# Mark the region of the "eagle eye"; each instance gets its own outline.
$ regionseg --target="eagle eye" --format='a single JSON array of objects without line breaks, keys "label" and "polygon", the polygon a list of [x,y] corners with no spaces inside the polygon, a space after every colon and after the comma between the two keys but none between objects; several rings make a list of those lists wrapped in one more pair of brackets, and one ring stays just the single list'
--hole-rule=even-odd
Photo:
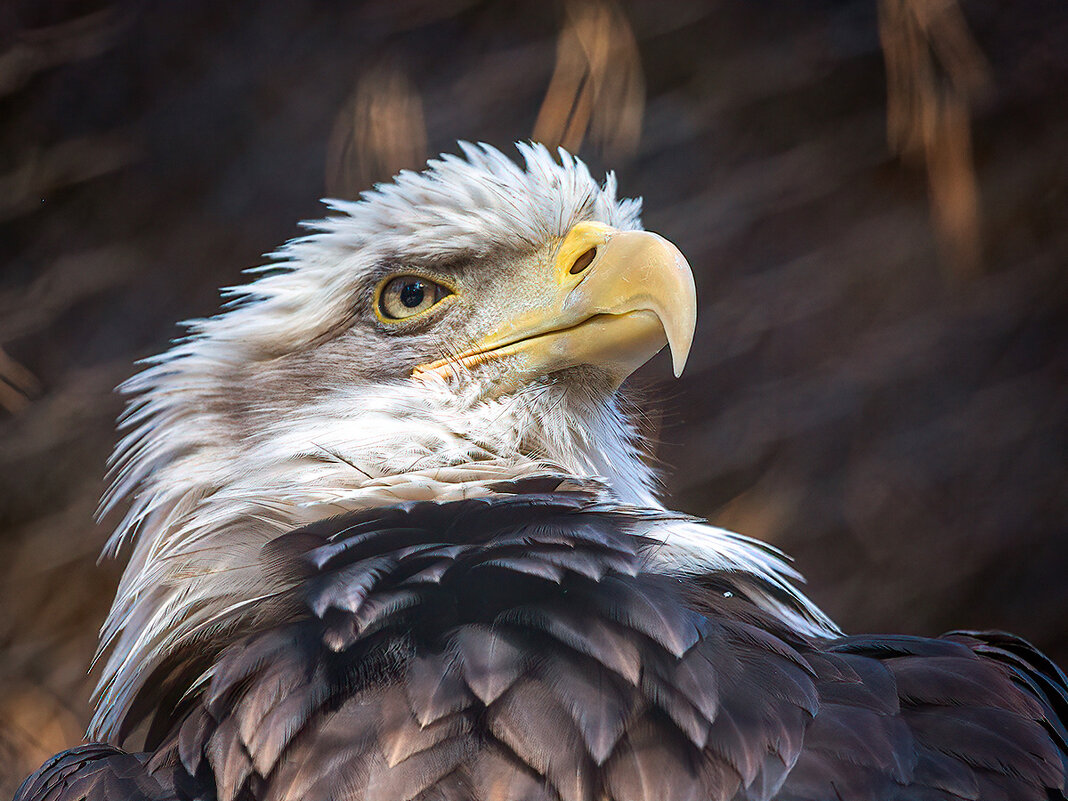
[{"label": "eagle eye", "polygon": [[451,289],[421,276],[413,275],[401,275],[387,279],[380,287],[376,304],[380,317],[388,322],[403,320],[428,311],[446,298],[454,294]]}]

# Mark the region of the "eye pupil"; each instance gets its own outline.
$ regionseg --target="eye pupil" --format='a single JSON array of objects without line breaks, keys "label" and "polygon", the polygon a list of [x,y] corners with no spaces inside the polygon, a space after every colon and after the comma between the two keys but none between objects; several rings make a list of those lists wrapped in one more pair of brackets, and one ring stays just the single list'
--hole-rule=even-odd
[{"label": "eye pupil", "polygon": [[404,285],[400,293],[400,299],[403,305],[409,308],[415,308],[419,306],[424,302],[426,293],[424,282],[411,282]]}]

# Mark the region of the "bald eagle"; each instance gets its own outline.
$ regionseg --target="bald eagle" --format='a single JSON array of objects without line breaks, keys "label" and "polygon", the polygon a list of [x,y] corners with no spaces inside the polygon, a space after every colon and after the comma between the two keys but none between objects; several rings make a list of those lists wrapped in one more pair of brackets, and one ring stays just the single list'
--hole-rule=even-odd
[{"label": "bald eagle", "polygon": [[773,548],[665,508],[620,385],[667,344],[678,375],[691,348],[697,309],[691,268],[672,243],[641,228],[638,201],[617,198],[614,176],[599,184],[578,158],[520,143],[521,166],[489,146],[461,144],[462,156],[447,155],[349,202],[331,201],[332,215],[283,248],[249,285],[227,290],[231,300],[219,315],[188,323],[189,333],[123,387],[130,397],[104,508],[130,504],[108,547],[133,547],[101,640],[103,666],[88,743],[54,757],[21,786],[17,799],[146,799],[432,801],[621,801],[977,799],[1064,799],[1068,756],[1068,680],[1028,643],[1003,633],[958,632],[938,638],[845,635],[794,586],[798,577]]}]

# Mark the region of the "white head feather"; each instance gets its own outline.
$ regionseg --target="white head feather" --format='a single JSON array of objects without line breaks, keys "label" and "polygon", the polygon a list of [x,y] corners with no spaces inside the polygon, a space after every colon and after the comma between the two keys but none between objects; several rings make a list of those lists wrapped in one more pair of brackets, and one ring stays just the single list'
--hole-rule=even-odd
[{"label": "white head feather", "polygon": [[[134,548],[101,637],[101,652],[111,650],[97,692],[97,711],[89,732],[96,738],[117,740],[119,724],[146,679],[176,648],[225,639],[235,617],[255,615],[256,604],[276,590],[259,564],[262,544],[302,524],[343,511],[419,498],[456,498],[490,492],[497,481],[547,473],[595,481],[615,503],[658,508],[655,476],[644,460],[636,431],[613,394],[593,400],[563,396],[551,383],[530,394],[492,399],[404,377],[368,382],[350,381],[349,352],[336,344],[353,319],[353,301],[372,267],[384,259],[436,260],[445,257],[491,262],[499,252],[537,247],[563,235],[578,221],[595,220],[623,230],[640,229],[640,201],[617,199],[614,175],[598,186],[582,162],[561,151],[559,164],[542,146],[518,144],[525,169],[489,146],[460,144],[465,157],[443,156],[422,173],[405,172],[353,202],[328,201],[336,215],[308,225],[314,233],[285,245],[253,283],[226,291],[232,300],[219,316],[186,322],[189,334],[120,388],[132,398],[120,424],[126,432],[112,458],[114,482],[101,508],[106,512],[125,499],[131,504],[108,544],[112,553],[129,541]],[[789,582],[798,577],[773,550],[738,535],[682,518],[657,525],[655,536],[664,543],[649,555],[667,571],[723,570],[755,578],[755,599],[805,633],[832,634],[835,626]]]}]

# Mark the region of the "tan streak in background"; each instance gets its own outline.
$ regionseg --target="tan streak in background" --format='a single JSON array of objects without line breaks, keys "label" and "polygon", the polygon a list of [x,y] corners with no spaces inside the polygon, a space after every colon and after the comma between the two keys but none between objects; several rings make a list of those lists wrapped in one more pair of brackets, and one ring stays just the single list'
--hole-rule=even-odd
[{"label": "tan streak in background", "polygon": [[382,67],[371,71],[362,76],[349,100],[337,117],[328,143],[326,165],[326,191],[331,197],[353,198],[377,182],[387,180],[402,169],[418,169],[426,159],[427,135],[421,96],[403,71],[395,67]]},{"label": "tan streak in background", "polygon": [[953,273],[962,277],[979,273],[982,265],[980,201],[972,154],[970,106],[989,86],[989,67],[971,35],[957,0],[880,0],[879,27],[887,74],[887,132],[890,149],[905,162],[926,167],[932,220],[943,257]]},{"label": "tan streak in background", "polygon": [[41,383],[32,372],[8,355],[4,349],[0,346],[0,407],[13,414],[21,411],[29,405],[30,401],[38,397],[43,391]]},{"label": "tan streak in background", "polygon": [[562,146],[573,152],[578,151],[588,131],[593,145],[601,150],[608,159],[620,159],[631,154],[637,149],[644,107],[644,80],[636,41],[628,22],[616,4],[599,0],[571,0],[565,7],[565,22],[558,39],[555,69],[534,127],[533,138],[552,148]]}]

